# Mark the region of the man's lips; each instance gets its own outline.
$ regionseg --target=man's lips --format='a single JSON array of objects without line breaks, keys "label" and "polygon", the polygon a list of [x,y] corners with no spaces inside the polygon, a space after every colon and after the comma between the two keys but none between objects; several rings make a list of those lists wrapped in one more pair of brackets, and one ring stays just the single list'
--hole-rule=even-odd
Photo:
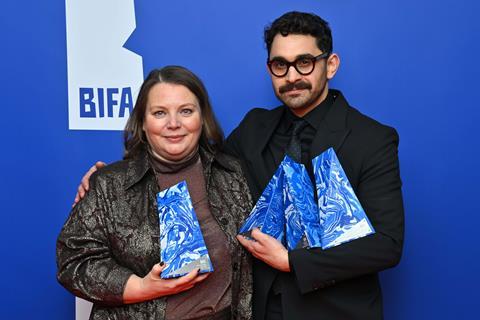
[{"label": "man's lips", "polygon": [[295,96],[301,94],[301,90],[302,91],[306,89],[293,89],[295,90],[290,90],[284,93],[286,95],[291,96]]}]

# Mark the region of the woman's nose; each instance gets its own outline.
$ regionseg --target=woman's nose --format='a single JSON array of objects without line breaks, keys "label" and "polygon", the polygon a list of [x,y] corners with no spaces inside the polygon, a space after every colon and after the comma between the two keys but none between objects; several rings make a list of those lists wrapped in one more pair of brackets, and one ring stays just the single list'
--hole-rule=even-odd
[{"label": "woman's nose", "polygon": [[181,126],[181,122],[180,119],[177,118],[177,116],[170,116],[167,124],[168,128],[173,129],[177,128]]}]

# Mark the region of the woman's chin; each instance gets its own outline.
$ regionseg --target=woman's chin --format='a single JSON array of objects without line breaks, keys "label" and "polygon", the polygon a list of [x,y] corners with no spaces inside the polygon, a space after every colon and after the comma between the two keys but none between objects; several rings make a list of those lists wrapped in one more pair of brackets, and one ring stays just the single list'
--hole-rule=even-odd
[{"label": "woman's chin", "polygon": [[163,153],[163,156],[166,160],[171,161],[180,161],[184,159],[188,156],[189,153],[187,151],[183,150],[174,150],[167,152]]}]

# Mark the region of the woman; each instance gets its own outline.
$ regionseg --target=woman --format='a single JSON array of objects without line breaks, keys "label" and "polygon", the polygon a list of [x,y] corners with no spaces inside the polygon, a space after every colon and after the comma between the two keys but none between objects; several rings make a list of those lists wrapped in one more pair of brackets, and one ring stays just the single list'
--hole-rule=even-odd
[{"label": "woman", "polygon": [[[213,114],[207,93],[201,81],[184,67],[170,66],[150,73],[140,89],[136,104],[125,128],[125,159],[100,169],[91,177],[89,192],[73,209],[58,238],[57,247],[58,281],[74,294],[94,303],[90,319],[251,319],[251,268],[248,256],[234,236],[251,208],[251,198],[239,164],[232,158],[218,151],[223,141],[223,134]],[[164,280],[159,277],[165,266],[160,260],[159,222],[155,197],[158,192],[182,181],[186,180],[193,204],[214,269],[210,274],[200,274],[195,270],[180,278]]]}]

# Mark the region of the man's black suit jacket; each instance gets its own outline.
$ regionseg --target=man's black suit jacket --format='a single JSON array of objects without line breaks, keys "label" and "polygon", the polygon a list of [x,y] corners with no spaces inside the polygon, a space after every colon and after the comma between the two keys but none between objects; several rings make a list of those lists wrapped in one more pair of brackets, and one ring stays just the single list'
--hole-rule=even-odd
[{"label": "man's black suit jacket", "polygon": [[[404,227],[403,206],[397,147],[398,137],[396,131],[362,114],[350,106],[340,92],[334,90],[335,101],[323,121],[319,123],[311,147],[312,158],[329,148],[333,147],[357,196],[375,229],[375,234],[328,249],[297,249],[289,252],[289,258],[292,269],[291,273],[283,273],[255,259],[254,268],[254,319],[264,319],[267,297],[273,281],[278,274],[282,283],[282,301],[285,319],[366,320],[383,319],[382,296],[377,272],[398,265],[402,251]],[[252,109],[227,139],[226,151],[241,159],[254,201],[258,199],[274,173],[267,169],[264,155],[270,139],[281,119],[286,107],[282,106],[272,110],[260,109]]]}]

